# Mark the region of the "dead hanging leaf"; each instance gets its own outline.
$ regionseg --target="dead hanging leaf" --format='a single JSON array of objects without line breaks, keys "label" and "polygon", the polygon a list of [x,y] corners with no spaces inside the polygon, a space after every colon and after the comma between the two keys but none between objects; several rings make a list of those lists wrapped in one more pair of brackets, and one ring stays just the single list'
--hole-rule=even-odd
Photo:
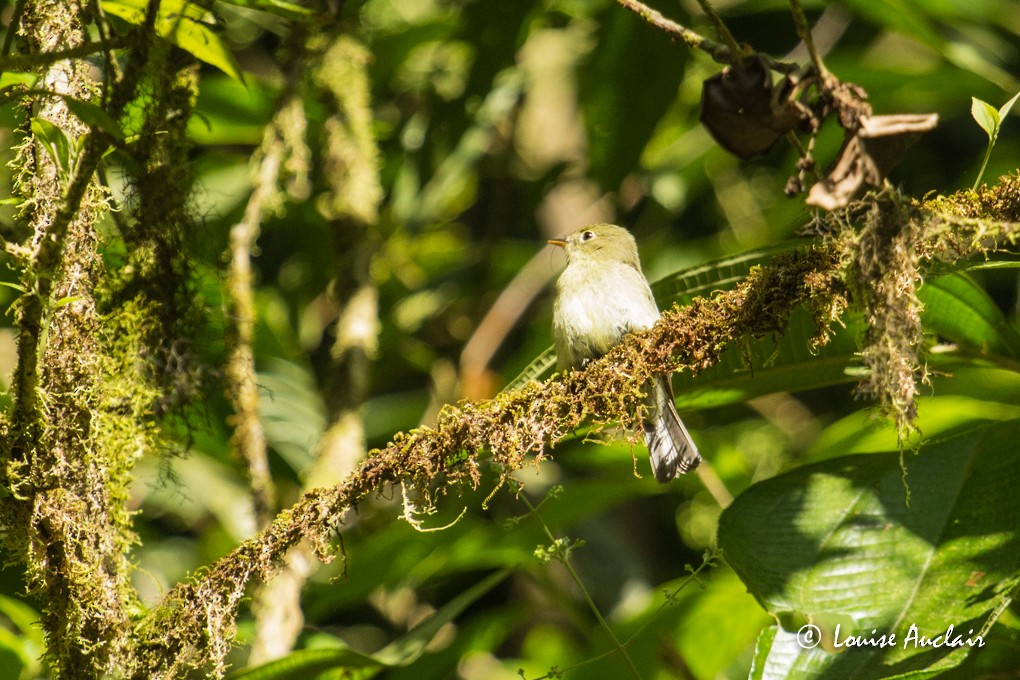
[{"label": "dead hanging leaf", "polygon": [[736,62],[703,82],[700,119],[719,145],[741,158],[749,158],[766,152],[784,135],[810,116],[810,112],[796,101],[804,80],[790,76],[773,85],[771,72],[759,55],[755,55]]},{"label": "dead hanging leaf", "polygon": [[880,187],[889,172],[902,158],[905,152],[921,133],[932,130],[938,123],[938,114],[900,114],[896,115],[864,115],[859,118],[859,126],[854,133],[849,132],[836,162],[825,178],[813,185],[806,200],[807,204],[831,211],[845,206],[863,186]]}]

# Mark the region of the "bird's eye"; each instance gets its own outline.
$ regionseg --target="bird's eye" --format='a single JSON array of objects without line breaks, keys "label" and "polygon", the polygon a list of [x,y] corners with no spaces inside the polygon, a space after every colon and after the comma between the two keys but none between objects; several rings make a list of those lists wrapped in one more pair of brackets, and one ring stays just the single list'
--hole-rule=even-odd
[{"label": "bird's eye", "polygon": [[586,231],[581,234],[581,241],[584,242],[588,241],[595,237],[595,233],[591,231]]}]

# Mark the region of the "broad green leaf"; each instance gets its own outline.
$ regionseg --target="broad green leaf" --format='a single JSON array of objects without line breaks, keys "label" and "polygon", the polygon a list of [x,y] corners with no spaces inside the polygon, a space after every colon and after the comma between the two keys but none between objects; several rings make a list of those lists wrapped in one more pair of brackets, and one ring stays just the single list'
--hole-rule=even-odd
[{"label": "broad green leaf", "polygon": [[935,396],[959,395],[1010,406],[1020,407],[1020,372],[1010,368],[1005,368],[993,362],[973,357],[971,353],[948,352],[939,351],[929,355],[928,362],[934,373],[931,388]]},{"label": "broad green leaf", "polygon": [[998,306],[984,290],[965,274],[956,273],[927,280],[918,291],[918,297],[925,305],[922,317],[924,327],[951,341],[974,348],[986,354],[991,353],[1013,358],[1020,358],[1020,336]]},{"label": "broad green leaf", "polygon": [[462,592],[440,608],[435,614],[414,628],[406,635],[396,640],[377,652],[372,656],[378,661],[387,666],[403,666],[411,663],[423,654],[426,646],[444,625],[453,621],[469,606],[506,578],[512,572],[508,568],[493,573]]},{"label": "broad green leaf", "polygon": [[501,570],[491,574],[453,598],[431,616],[404,635],[375,653],[369,654],[360,652],[340,643],[337,647],[299,650],[283,658],[230,675],[231,679],[260,680],[294,680],[312,677],[319,673],[332,669],[406,666],[422,656],[428,644],[442,627],[453,621],[469,606],[506,578],[510,570]]},{"label": "broad green leaf", "polygon": [[998,131],[999,123],[999,115],[997,110],[988,103],[974,97],[972,97],[972,105],[971,110],[972,116],[982,129],[986,132],[990,139],[994,141]]},{"label": "broad green leaf", "polygon": [[[683,78],[686,56],[667,40],[656,39],[640,21],[627,12],[608,12],[597,26],[598,33],[593,36],[598,45],[578,72],[580,105],[584,113],[582,120],[588,129],[587,159],[589,176],[596,180],[604,190],[616,191],[625,177],[639,167],[642,153],[654,133],[656,126],[670,106],[675,102],[678,88]],[[640,100],[640,106],[632,105]]]},{"label": "broad green leaf", "polygon": [[332,669],[345,668],[364,668],[378,665],[370,656],[344,646],[333,647],[304,649],[292,652],[284,657],[258,666],[233,673],[228,676],[231,680],[243,678],[247,680],[301,680],[305,678],[318,678],[320,674]]},{"label": "broad green leaf", "polygon": [[[184,0],[163,0],[159,6],[159,14],[156,24],[157,33],[191,54],[196,58],[218,68],[231,77],[243,82],[243,75],[233,55],[215,31],[203,22],[211,15],[195,3]],[[144,23],[147,0],[101,0],[102,7],[105,12],[136,25]]]},{"label": "broad green leaf", "polygon": [[[958,635],[976,642],[976,636],[994,621],[1020,580],[1020,498],[1015,491],[1020,481],[1020,420],[1011,420],[923,446],[916,455],[902,454],[895,452],[847,456],[804,467],[747,488],[720,517],[719,542],[728,561],[763,607],[781,623],[776,631],[761,635],[751,678],[920,677],[954,667],[966,657],[970,647],[912,645],[910,635],[939,636],[952,625]],[[892,645],[847,648],[844,641],[851,635],[878,637],[884,634],[896,636]],[[822,644],[808,650],[798,645],[797,632],[807,623],[817,626]]]},{"label": "broad green leaf", "polygon": [[767,263],[775,256],[811,244],[810,240],[800,239],[785,242],[699,265],[665,277],[651,284],[654,295],[660,307],[667,307],[674,303],[682,304],[700,295],[708,295],[717,290],[729,290],[745,279],[752,268]]},{"label": "broad green leaf", "polygon": [[0,625],[0,673],[5,678],[20,678],[24,676],[25,670],[32,662],[32,657],[24,648],[24,638]]},{"label": "broad green leaf", "polygon": [[[759,609],[742,584],[730,570],[720,566],[702,584],[693,584],[681,592],[678,603],[679,624],[674,634],[677,647],[696,678],[717,678],[728,677],[725,671],[739,655],[754,639],[760,627],[768,622],[767,615]],[[658,645],[666,631],[660,631],[659,636],[648,641]]]},{"label": "broad green leaf", "polygon": [[179,47],[190,53],[201,61],[211,64],[238,81],[244,82],[244,76],[234,56],[215,32],[205,24],[182,17],[168,22],[160,22],[166,32],[164,36],[168,38]]},{"label": "broad green leaf", "polygon": [[44,646],[45,639],[43,633],[38,624],[41,616],[38,612],[23,601],[4,595],[0,595],[0,614],[7,618],[20,633],[26,635],[41,648]]},{"label": "broad green leaf", "polygon": [[264,122],[271,117],[276,94],[258,81],[253,81],[247,86],[239,81],[219,74],[211,73],[203,77],[203,85],[198,94],[195,116],[189,120],[188,137],[200,144],[232,146],[237,145],[257,145],[262,139]]},{"label": "broad green leaf", "polygon": [[901,33],[928,47],[959,68],[973,73],[1004,88],[1009,88],[1016,82],[1014,76],[1002,67],[998,61],[989,58],[991,53],[975,48],[971,41],[948,39],[942,25],[967,25],[975,16],[972,11],[966,12],[966,20],[954,15],[953,8],[972,7],[955,3],[929,2],[917,2],[901,0],[849,0],[848,5],[858,14],[871,19],[879,26],[893,33]]}]

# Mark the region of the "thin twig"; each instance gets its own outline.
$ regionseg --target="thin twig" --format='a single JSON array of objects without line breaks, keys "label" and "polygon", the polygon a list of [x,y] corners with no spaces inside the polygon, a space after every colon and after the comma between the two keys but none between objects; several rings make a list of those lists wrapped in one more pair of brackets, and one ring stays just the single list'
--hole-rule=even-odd
[{"label": "thin twig", "polygon": [[797,34],[805,46],[815,67],[823,87],[829,82],[830,75],[824,64],[823,60],[814,43],[810,26],[799,0],[789,0],[792,16]]},{"label": "thin twig", "polygon": [[520,493],[519,497],[527,506],[530,512],[537,519],[548,539],[554,556],[566,569],[580,590],[589,608],[593,613],[601,626],[605,631],[616,648],[616,652],[624,658],[632,674],[637,680],[641,680],[641,675],[627,651],[627,646],[630,641],[622,644],[594,601],[580,576],[569,560],[569,549],[564,548],[561,540],[556,538],[535,507],[524,493]]},{"label": "thin twig", "polygon": [[[104,86],[103,91],[105,100],[109,94],[111,82],[120,79],[122,74],[121,70],[113,54],[113,49],[108,49],[104,51],[104,59],[106,63],[106,68],[104,74]],[[94,21],[102,43],[110,44],[111,40],[107,18],[103,10],[100,0],[93,0]]]},{"label": "thin twig", "polygon": [[[751,49],[745,50],[738,46],[736,54],[728,46],[714,41],[664,16],[659,12],[649,7],[638,0],[617,0],[618,4],[638,15],[649,24],[664,31],[674,39],[682,41],[693,49],[699,49],[721,64],[731,64],[738,59],[753,53]],[[779,73],[788,74],[801,69],[798,64],[777,60],[763,53],[757,53],[768,68]],[[732,40],[734,38],[723,25],[723,29]]]},{"label": "thin twig", "polygon": [[698,575],[707,568],[717,566],[718,562],[722,555],[721,549],[714,547],[705,551],[702,558],[702,563],[695,569],[689,564],[685,566],[689,574],[675,589],[667,592],[665,600],[654,613],[644,618],[644,620],[624,643],[629,646],[669,607],[675,604],[679,595],[689,584],[698,580]]},{"label": "thin twig", "polygon": [[232,226],[229,237],[229,255],[227,293],[229,300],[228,322],[231,330],[231,347],[226,369],[229,391],[234,410],[232,443],[238,456],[247,466],[256,520],[259,526],[265,526],[272,517],[275,506],[275,491],[268,464],[265,435],[259,416],[259,392],[255,373],[253,345],[255,321],[255,310],[251,256],[259,235],[262,216],[266,205],[277,191],[277,182],[285,151],[274,122],[266,128],[253,189],[241,220]]},{"label": "thin twig", "polygon": [[686,27],[672,20],[665,17],[659,12],[649,7],[638,0],[616,0],[621,6],[635,13],[648,23],[664,31],[672,36],[674,40],[680,40],[693,49],[698,49],[704,52],[719,64],[730,64],[735,59],[729,47],[709,39]]},{"label": "thin twig", "polygon": [[716,13],[709,0],[698,0],[698,3],[705,14],[713,25],[717,33],[728,47],[732,55],[736,55],[734,61],[746,56],[744,53],[750,51],[741,48],[737,41],[723,21],[720,16]]},{"label": "thin twig", "polygon": [[[10,22],[8,26],[0,53],[5,57],[9,54],[13,41],[15,35],[17,34],[22,14],[27,0],[18,0],[13,9]],[[6,69],[0,64],[0,74]]]}]

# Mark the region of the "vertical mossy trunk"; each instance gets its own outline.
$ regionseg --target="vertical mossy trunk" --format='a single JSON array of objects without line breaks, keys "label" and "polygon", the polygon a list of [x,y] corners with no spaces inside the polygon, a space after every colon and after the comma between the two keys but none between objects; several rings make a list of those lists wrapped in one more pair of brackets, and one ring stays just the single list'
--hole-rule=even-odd
[{"label": "vertical mossy trunk", "polygon": [[[17,254],[25,293],[15,306],[19,340],[10,419],[3,423],[0,481],[8,492],[0,503],[0,519],[6,551],[25,566],[28,588],[41,602],[48,661],[56,678],[93,678],[132,674],[137,651],[132,644],[132,620],[141,609],[131,582],[130,548],[135,541],[128,502],[131,473],[138,457],[151,450],[160,438],[159,418],[177,410],[189,399],[195,376],[186,341],[195,319],[186,236],[190,182],[185,134],[198,75],[190,59],[164,44],[152,52],[151,21],[139,29],[136,49],[129,51],[125,69],[107,93],[95,68],[82,60],[55,60],[40,73],[39,86],[55,94],[36,97],[25,105],[24,140],[13,162],[16,192],[23,200],[19,218],[27,238],[7,251]],[[96,229],[109,200],[96,172],[107,148],[104,138],[75,116],[67,102],[77,100],[103,107],[117,121],[143,78],[148,88],[135,160],[138,171],[129,194],[130,219],[119,221],[120,233],[112,240],[125,246],[125,256],[104,262],[103,249],[110,250]],[[84,0],[31,0],[25,3],[18,27],[21,49],[32,56],[63,51],[84,43],[92,3]]]},{"label": "vertical mossy trunk", "polygon": [[[8,542],[26,564],[29,586],[43,604],[42,623],[48,639],[48,656],[57,677],[96,677],[116,672],[135,598],[129,584],[128,549],[133,539],[126,504],[130,459],[105,445],[98,428],[105,400],[105,354],[99,332],[100,320],[94,295],[104,276],[95,224],[104,207],[104,193],[92,175],[75,165],[89,152],[88,145],[76,156],[74,142],[87,132],[86,126],[71,113],[63,96],[38,98],[29,113],[36,129],[51,129],[67,136],[71,150],[66,157],[48,147],[30,134],[15,161],[18,189],[25,201],[21,218],[30,232],[22,278],[26,293],[18,304],[19,356],[5,480],[18,494],[7,503]],[[38,53],[73,47],[85,40],[83,2],[36,0],[26,3],[20,29],[28,51]],[[48,90],[80,100],[91,100],[98,89],[85,62],[64,59],[46,68],[40,80]]]}]

